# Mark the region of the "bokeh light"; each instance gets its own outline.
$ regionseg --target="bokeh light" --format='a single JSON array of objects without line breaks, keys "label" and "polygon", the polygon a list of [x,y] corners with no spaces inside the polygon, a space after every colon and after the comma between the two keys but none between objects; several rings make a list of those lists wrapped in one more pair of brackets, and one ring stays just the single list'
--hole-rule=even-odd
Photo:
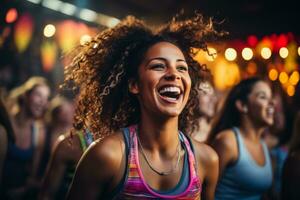
[{"label": "bokeh light", "polygon": [[287,94],[290,96],[294,96],[295,92],[295,87],[293,85],[289,85],[287,88]]},{"label": "bokeh light", "polygon": [[83,45],[90,42],[92,38],[91,37],[90,35],[84,34],[86,35],[82,35],[80,38],[80,44]]},{"label": "bokeh light", "polygon": [[274,81],[277,80],[278,76],[278,71],[275,69],[271,69],[268,74],[270,80]]},{"label": "bokeh light", "polygon": [[251,60],[253,56],[253,52],[251,48],[244,48],[242,51],[242,57],[246,60]]},{"label": "bokeh light", "polygon": [[14,8],[10,8],[12,9],[9,9],[6,15],[6,19],[5,17],[7,23],[12,23],[17,19],[18,15],[18,13],[16,9]]},{"label": "bokeh light", "polygon": [[289,53],[288,49],[286,47],[282,47],[281,49],[280,47],[279,53],[280,57],[285,58],[287,58]]},{"label": "bokeh light", "polygon": [[49,24],[45,26],[44,31],[44,36],[47,37],[51,37],[55,34],[56,30],[55,26],[51,24]]},{"label": "bokeh light", "polygon": [[272,54],[270,48],[266,47],[265,47],[261,49],[261,54],[262,58],[267,59],[269,59],[270,58]]},{"label": "bokeh light", "polygon": [[225,57],[228,61],[232,61],[236,59],[237,55],[237,54],[236,50],[232,48],[227,48],[229,49],[226,49],[225,53]]},{"label": "bokeh light", "polygon": [[205,56],[208,61],[214,61],[215,60],[217,56],[217,52],[215,48],[209,47],[208,48],[209,55],[207,52],[206,55],[207,56]]},{"label": "bokeh light", "polygon": [[286,72],[281,72],[279,75],[279,81],[283,84],[287,83],[288,82],[288,78],[289,78]]},{"label": "bokeh light", "polygon": [[299,83],[299,77],[300,79],[299,74],[299,72],[298,71],[294,71],[291,75],[289,79],[289,83],[292,85],[297,85],[298,81]]}]

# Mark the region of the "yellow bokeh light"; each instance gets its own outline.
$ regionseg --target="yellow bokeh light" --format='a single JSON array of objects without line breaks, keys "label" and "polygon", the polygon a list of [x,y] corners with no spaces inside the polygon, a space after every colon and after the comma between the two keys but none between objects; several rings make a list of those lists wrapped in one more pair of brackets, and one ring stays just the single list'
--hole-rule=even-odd
[{"label": "yellow bokeh light", "polygon": [[298,54],[300,57],[300,47],[298,47]]},{"label": "yellow bokeh light", "polygon": [[51,24],[47,24],[49,25],[46,25],[43,32],[44,32],[44,36],[47,37],[51,37],[55,34],[56,30],[55,26]]},{"label": "yellow bokeh light", "polygon": [[90,38],[92,37],[86,34],[84,35],[82,35],[80,39],[80,44],[83,45],[90,42],[92,38]]},{"label": "yellow bokeh light", "polygon": [[271,48],[265,47],[261,49],[261,54],[262,58],[267,59],[269,59],[271,57],[272,53],[270,49]]},{"label": "yellow bokeh light", "polygon": [[242,51],[242,56],[245,60],[249,60],[252,59],[253,55],[253,52],[251,48],[244,48]]},{"label": "yellow bokeh light", "polygon": [[289,53],[288,49],[286,47],[282,47],[281,49],[280,47],[279,53],[280,57],[285,58],[287,58]]},{"label": "yellow bokeh light", "polygon": [[287,88],[287,94],[290,96],[294,96],[295,92],[295,87],[293,85],[289,85]]},{"label": "yellow bokeh light", "polygon": [[207,52],[205,56],[208,61],[214,61],[215,60],[217,56],[217,52],[215,48],[209,47],[208,48],[209,55]]},{"label": "yellow bokeh light", "polygon": [[279,81],[283,84],[287,83],[289,77],[288,76],[286,72],[281,72],[279,75]]},{"label": "yellow bokeh light", "polygon": [[299,73],[298,71],[294,71],[291,75],[289,79],[289,83],[292,85],[297,85],[297,83],[298,83],[300,78]]},{"label": "yellow bokeh light", "polygon": [[278,71],[275,69],[271,69],[268,74],[269,75],[269,79],[273,81],[277,80],[278,76]]},{"label": "yellow bokeh light", "polygon": [[225,57],[228,61],[232,61],[236,59],[237,55],[237,54],[236,50],[232,48],[227,48],[229,49],[226,49],[225,53]]},{"label": "yellow bokeh light", "polygon": [[240,70],[239,66],[235,63],[229,63],[224,59],[216,59],[215,67],[213,69],[212,67],[212,72],[214,79],[215,86],[220,90],[225,90],[231,87],[239,82],[241,78]]}]

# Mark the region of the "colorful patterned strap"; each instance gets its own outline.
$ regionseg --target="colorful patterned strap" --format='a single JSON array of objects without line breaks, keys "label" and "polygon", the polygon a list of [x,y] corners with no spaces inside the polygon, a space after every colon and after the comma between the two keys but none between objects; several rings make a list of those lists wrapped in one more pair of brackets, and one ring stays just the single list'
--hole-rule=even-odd
[{"label": "colorful patterned strap", "polygon": [[88,130],[84,131],[86,132],[84,134],[82,130],[78,130],[80,131],[77,131],[77,134],[79,138],[81,147],[83,151],[83,153],[94,140],[92,135],[90,131]]}]

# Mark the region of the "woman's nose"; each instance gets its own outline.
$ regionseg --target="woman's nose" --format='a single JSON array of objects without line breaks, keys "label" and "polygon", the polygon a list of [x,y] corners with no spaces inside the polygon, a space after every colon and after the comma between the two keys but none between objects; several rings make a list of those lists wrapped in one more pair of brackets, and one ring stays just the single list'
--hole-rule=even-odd
[{"label": "woman's nose", "polygon": [[180,76],[177,70],[172,67],[170,68],[169,68],[165,76],[165,79],[168,80],[173,80],[180,79]]}]

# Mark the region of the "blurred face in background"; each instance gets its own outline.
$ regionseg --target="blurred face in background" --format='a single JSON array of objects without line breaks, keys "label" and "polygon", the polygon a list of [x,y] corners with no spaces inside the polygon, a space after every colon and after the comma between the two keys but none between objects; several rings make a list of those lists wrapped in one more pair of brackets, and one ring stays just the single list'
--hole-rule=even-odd
[{"label": "blurred face in background", "polygon": [[274,101],[272,96],[272,92],[270,87],[267,83],[263,81],[259,81],[254,85],[252,90],[248,97],[247,108],[249,117],[258,125],[265,126],[269,126],[273,125],[274,121]]},{"label": "blurred face in background", "polygon": [[58,122],[68,126],[69,125],[71,126],[73,122],[74,110],[74,106],[72,102],[66,101],[59,107],[59,111],[58,112],[55,120]]},{"label": "blurred face in background", "polygon": [[39,85],[35,87],[26,95],[25,100],[25,108],[26,108],[28,112],[33,118],[38,119],[43,117],[48,107],[50,94],[50,88],[46,85]]},{"label": "blurred face in background", "polygon": [[271,128],[271,132],[274,134],[278,134],[279,133],[284,129],[286,124],[285,119],[285,115],[283,105],[282,98],[279,93],[275,94],[274,95],[274,107],[275,111],[274,116],[274,122]]},{"label": "blurred face in background", "polygon": [[217,100],[213,86],[208,82],[204,82],[200,83],[198,88],[199,98],[199,113],[200,115],[209,119],[211,119],[214,115],[216,110],[216,106]]}]

